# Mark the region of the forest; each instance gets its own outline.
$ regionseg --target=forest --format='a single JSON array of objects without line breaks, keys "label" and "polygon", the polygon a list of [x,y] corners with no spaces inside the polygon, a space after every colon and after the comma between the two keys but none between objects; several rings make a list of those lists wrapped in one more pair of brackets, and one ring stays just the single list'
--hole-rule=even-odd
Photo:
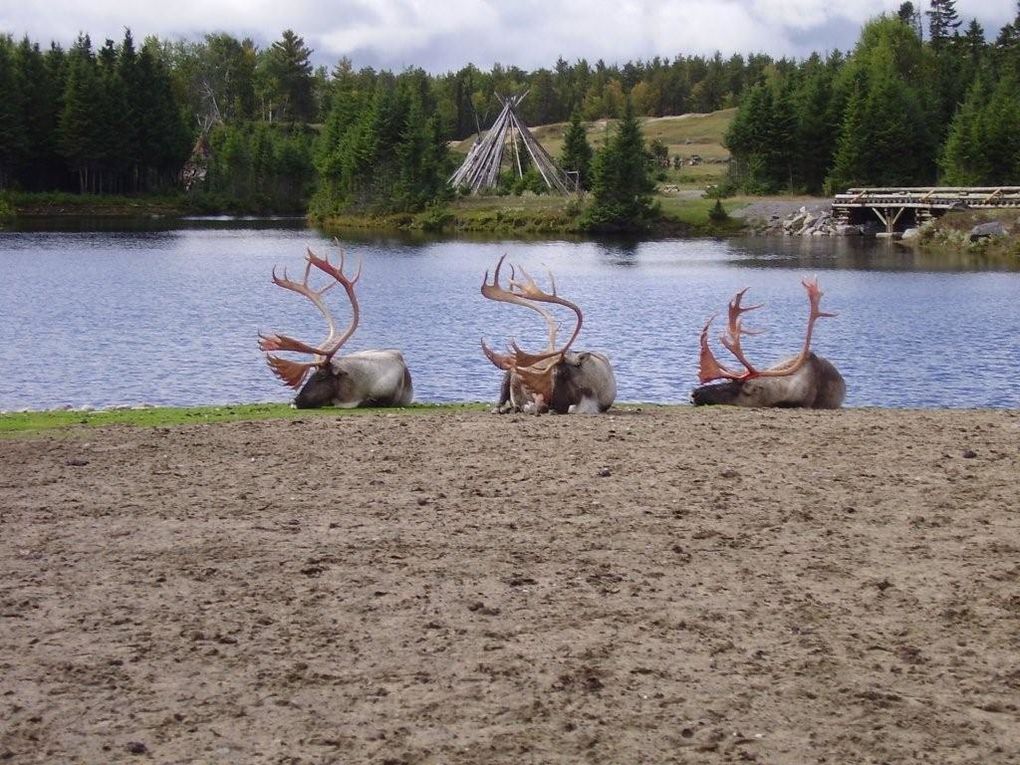
[{"label": "forest", "polygon": [[[130,31],[97,47],[84,33],[68,48],[0,35],[0,191],[136,194],[180,193],[185,187],[194,206],[211,210],[308,211],[320,217],[342,212],[368,214],[421,210],[453,196],[446,179],[456,163],[447,145],[485,129],[499,111],[498,95],[530,91],[519,110],[527,125],[569,121],[566,163],[591,162],[589,185],[605,194],[616,183],[614,203],[627,215],[648,215],[649,173],[625,165],[652,161],[640,135],[640,118],[739,107],[725,139],[732,158],[725,191],[828,193],[851,185],[930,184],[978,185],[1015,183],[1020,175],[1020,4],[1015,20],[990,37],[974,19],[964,24],[951,0],[931,0],[926,10],[905,1],[897,12],[869,20],[852,51],[819,52],[803,60],[754,55],[677,56],[616,64],[582,59],[532,71],[497,64],[485,72],[470,64],[455,72],[432,74],[414,67],[398,73],[360,68],[344,57],[330,69],[311,65],[312,50],[291,29],[266,48],[221,32],[196,41],[146,39],[137,47]],[[597,147],[587,146],[581,121],[623,118],[614,138]],[[196,176],[185,168],[191,156],[200,157],[205,171]],[[614,147],[630,157],[610,156]]]}]

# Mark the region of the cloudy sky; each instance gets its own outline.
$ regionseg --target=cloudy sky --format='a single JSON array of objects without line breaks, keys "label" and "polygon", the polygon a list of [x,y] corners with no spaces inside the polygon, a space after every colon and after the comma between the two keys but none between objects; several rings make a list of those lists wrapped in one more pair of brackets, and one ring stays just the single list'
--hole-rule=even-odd
[{"label": "cloudy sky", "polygon": [[[552,66],[558,57],[614,62],[689,54],[761,52],[802,57],[813,51],[850,50],[864,21],[882,12],[895,12],[901,0],[615,0],[241,0],[173,0],[169,5],[131,0],[0,0],[0,32],[19,38],[25,35],[47,46],[51,40],[66,46],[81,32],[87,32],[98,45],[107,37],[119,41],[129,26],[137,42],[151,33],[165,39],[199,39],[208,32],[226,32],[238,37],[251,37],[261,46],[271,43],[290,27],[314,50],[314,63],[330,66],[346,54],[357,67],[368,66],[398,70],[415,64],[433,72],[454,70],[471,61],[485,70],[497,62],[529,69]],[[975,16],[991,38],[1017,14],[1017,0],[956,0],[957,13],[967,21]],[[915,0],[925,10],[929,0]]]}]

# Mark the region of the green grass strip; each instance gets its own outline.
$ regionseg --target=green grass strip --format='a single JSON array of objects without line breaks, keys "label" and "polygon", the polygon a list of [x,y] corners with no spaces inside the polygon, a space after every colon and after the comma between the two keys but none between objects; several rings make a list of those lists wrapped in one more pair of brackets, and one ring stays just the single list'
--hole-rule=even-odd
[{"label": "green grass strip", "polygon": [[81,427],[103,427],[117,425],[137,427],[156,427],[276,419],[292,420],[314,417],[336,417],[359,416],[384,413],[416,414],[442,412],[481,411],[490,405],[480,403],[431,405],[423,404],[399,408],[362,408],[352,409],[326,408],[311,410],[297,410],[284,403],[265,403],[181,408],[166,407],[123,408],[91,411],[71,410],[36,411],[0,414],[0,438],[51,430]]}]

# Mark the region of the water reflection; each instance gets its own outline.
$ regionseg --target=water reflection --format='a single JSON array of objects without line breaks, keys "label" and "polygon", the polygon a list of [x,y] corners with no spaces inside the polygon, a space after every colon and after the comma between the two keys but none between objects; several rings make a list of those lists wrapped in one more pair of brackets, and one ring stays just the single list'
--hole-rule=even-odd
[{"label": "water reflection", "polygon": [[[699,332],[707,317],[722,310],[735,290],[750,286],[749,301],[768,303],[754,318],[768,332],[747,341],[750,356],[764,365],[796,351],[802,339],[807,303],[799,279],[817,274],[826,294],[824,307],[841,315],[818,323],[815,348],[837,364],[848,380],[848,406],[1020,407],[1016,378],[1020,365],[1020,273],[955,259],[925,259],[903,248],[858,239],[820,240],[747,238],[629,242],[441,238],[360,233],[344,237],[347,250],[366,264],[359,288],[363,321],[348,350],[397,346],[406,353],[420,401],[494,400],[500,376],[479,351],[482,336],[497,345],[510,336],[538,348],[544,344],[544,325],[530,313],[484,300],[479,293],[482,276],[504,253],[538,277],[552,268],[560,292],[583,306],[586,321],[577,347],[608,352],[616,368],[621,401],[685,402],[695,383]],[[0,310],[7,327],[7,342],[0,346],[0,409],[144,403],[183,405],[288,399],[289,393],[270,374],[254,341],[259,330],[273,329],[315,342],[325,333],[322,319],[306,301],[272,286],[268,277],[275,264],[299,274],[306,245],[327,252],[331,237],[294,220],[143,221],[137,228],[69,230],[52,227],[0,233]]]}]

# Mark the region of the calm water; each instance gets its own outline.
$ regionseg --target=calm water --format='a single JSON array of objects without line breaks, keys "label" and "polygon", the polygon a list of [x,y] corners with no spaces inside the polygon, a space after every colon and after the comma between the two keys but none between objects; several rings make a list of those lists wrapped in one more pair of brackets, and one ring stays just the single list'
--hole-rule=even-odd
[{"label": "calm water", "polygon": [[[359,290],[363,320],[347,350],[395,346],[405,351],[419,402],[492,401],[501,377],[478,350],[482,336],[497,348],[512,336],[534,348],[544,344],[542,323],[529,311],[485,300],[478,293],[483,274],[504,253],[537,276],[552,268],[561,294],[580,303],[585,312],[585,326],[576,347],[607,351],[614,364],[621,401],[685,402],[696,381],[699,330],[708,316],[723,310],[733,292],[750,285],[749,302],[768,303],[747,322],[768,332],[744,341],[749,357],[766,365],[797,351],[803,336],[807,302],[799,280],[816,274],[826,294],[822,306],[840,315],[818,323],[814,348],[835,362],[847,379],[849,406],[914,407],[1020,407],[1020,272],[981,270],[955,263],[922,263],[889,245],[855,241],[679,240],[622,245],[586,242],[424,241],[380,237],[348,240],[347,252],[365,263]],[[274,263],[300,276],[304,250],[331,251],[329,240],[297,221],[194,221],[168,224],[153,221],[126,232],[114,226],[0,232],[0,314],[7,334],[0,348],[0,410],[141,404],[182,405],[289,400],[291,393],[271,375],[255,342],[259,330],[281,331],[317,343],[324,334],[324,322],[307,301],[270,284]],[[342,327],[347,321],[345,306],[335,309]]]}]

